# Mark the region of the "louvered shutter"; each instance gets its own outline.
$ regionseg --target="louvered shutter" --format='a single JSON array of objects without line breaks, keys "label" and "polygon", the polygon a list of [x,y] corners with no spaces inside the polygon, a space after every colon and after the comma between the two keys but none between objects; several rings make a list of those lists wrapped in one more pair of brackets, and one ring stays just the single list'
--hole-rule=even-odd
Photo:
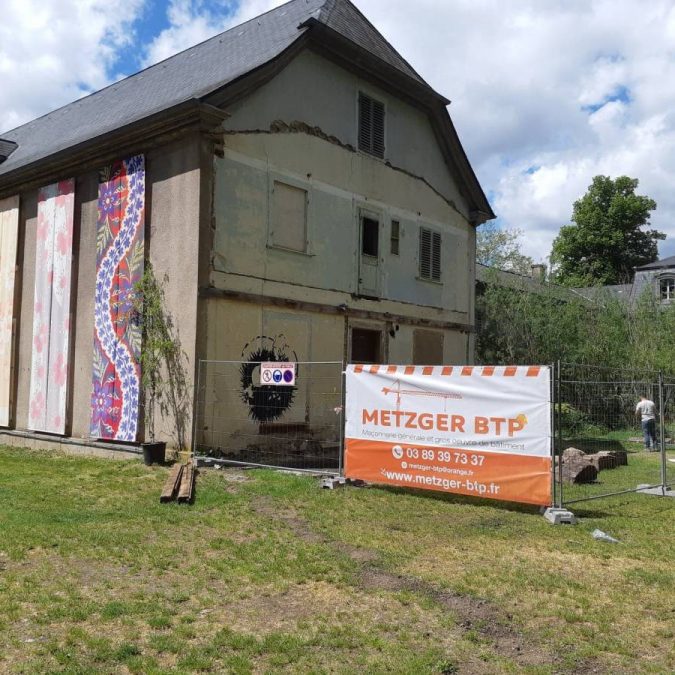
[{"label": "louvered shutter", "polygon": [[422,227],[420,228],[419,251],[419,274],[420,278],[436,281],[441,281],[441,234]]},{"label": "louvered shutter", "polygon": [[440,281],[441,277],[441,234],[434,232],[432,234],[431,278],[435,281]]},{"label": "louvered shutter", "polygon": [[425,228],[420,228],[420,244],[419,248],[420,252],[420,277],[424,279],[431,279],[431,231]]},{"label": "louvered shutter", "polygon": [[385,111],[384,104],[360,92],[359,97],[359,149],[363,151],[384,159],[385,141]]},{"label": "louvered shutter", "polygon": [[384,129],[385,113],[384,106],[381,102],[372,100],[372,154],[383,159],[384,155],[385,146],[384,139]]},{"label": "louvered shutter", "polygon": [[363,94],[359,94],[359,149],[370,153],[372,145],[372,110],[371,99]]}]

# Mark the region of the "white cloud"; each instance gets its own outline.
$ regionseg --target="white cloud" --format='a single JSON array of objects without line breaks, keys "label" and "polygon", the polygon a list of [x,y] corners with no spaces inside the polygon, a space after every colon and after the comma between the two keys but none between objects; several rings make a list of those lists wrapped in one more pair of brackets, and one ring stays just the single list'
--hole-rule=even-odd
[{"label": "white cloud", "polygon": [[282,3],[274,0],[252,0],[239,3],[234,0],[218,0],[211,2],[200,0],[169,0],[167,7],[167,18],[170,26],[164,30],[147,46],[143,65],[148,66],[207,39],[229,28],[258,15]]},{"label": "white cloud", "polygon": [[[356,4],[427,81],[453,101],[450,111],[474,167],[503,224],[525,231],[525,252],[540,260],[546,256],[559,227],[569,221],[574,200],[582,195],[596,173],[639,177],[641,190],[659,203],[652,224],[673,238],[660,246],[662,255],[675,254],[675,197],[670,187],[675,181],[675,115],[671,83],[675,81],[675,61],[671,55],[675,30],[675,7],[672,0],[530,0],[416,0],[413,6],[408,0],[356,0]],[[10,120],[26,119],[78,96],[82,85],[92,88],[106,83],[108,68],[127,38],[130,23],[118,25],[120,11],[99,0],[9,0],[5,0],[0,28],[0,75],[3,91],[7,80],[12,102],[0,101],[0,127],[8,128]],[[170,0],[167,5],[168,28],[145,48],[145,62],[154,62],[278,5],[282,0]],[[137,16],[143,0],[125,2],[124,19],[130,22]],[[58,5],[59,12],[45,8]]]},{"label": "white cloud", "polygon": [[2,0],[0,27],[0,131],[7,130],[110,83],[109,72],[115,61],[118,50],[131,47],[133,38],[131,27],[142,8],[144,0],[126,0],[122,11],[119,5],[102,0]]},{"label": "white cloud", "polygon": [[491,0],[457,0],[451,3],[420,0],[413,18],[406,3],[394,5],[386,0],[360,0],[359,6],[434,87],[453,101],[450,110],[470,158],[486,191],[494,193],[493,207],[505,225],[524,230],[525,252],[540,260],[547,256],[559,227],[569,222],[573,202],[583,195],[595,174],[628,175],[641,179],[639,191],[656,199],[658,206],[651,223],[674,239],[660,244],[661,255],[675,254],[675,200],[670,186],[675,182],[675,120],[670,83],[675,82],[675,61],[671,58],[675,21],[675,9],[671,0],[554,0],[544,3],[534,0],[515,0],[507,4]]}]

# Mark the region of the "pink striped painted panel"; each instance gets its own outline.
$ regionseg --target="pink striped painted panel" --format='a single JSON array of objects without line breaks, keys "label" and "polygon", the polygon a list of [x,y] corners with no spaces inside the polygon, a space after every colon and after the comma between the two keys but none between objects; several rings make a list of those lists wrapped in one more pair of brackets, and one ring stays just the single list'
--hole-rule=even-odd
[{"label": "pink striped painted panel", "polygon": [[70,327],[70,305],[72,274],[72,253],[74,206],[74,180],[70,179],[41,188],[38,194],[38,217],[36,249],[36,268],[33,325],[33,342],[29,415],[29,425],[31,429],[59,434],[65,433],[68,384]]},{"label": "pink striped painted panel", "polygon": [[10,419],[14,322],[14,295],[15,275],[17,263],[17,246],[19,211],[19,196],[13,196],[0,201],[0,426],[9,426]]}]

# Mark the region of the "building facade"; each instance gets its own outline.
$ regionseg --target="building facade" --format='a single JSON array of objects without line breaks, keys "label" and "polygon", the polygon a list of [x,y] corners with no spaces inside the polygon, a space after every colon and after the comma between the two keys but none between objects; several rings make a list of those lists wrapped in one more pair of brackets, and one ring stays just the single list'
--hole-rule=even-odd
[{"label": "building facade", "polygon": [[[432,90],[347,0],[294,1],[90,96],[0,136],[0,442],[81,442],[136,443],[145,437],[140,374],[141,329],[132,310],[136,285],[148,260],[165,288],[167,310],[179,335],[193,392],[200,359],[227,361],[271,360],[412,363],[470,363],[473,357],[475,226],[494,216],[463,151],[446,110],[447,100]],[[173,419],[159,423],[159,438],[175,443]],[[299,396],[311,407],[310,389]],[[220,395],[221,405],[241,404]]]}]

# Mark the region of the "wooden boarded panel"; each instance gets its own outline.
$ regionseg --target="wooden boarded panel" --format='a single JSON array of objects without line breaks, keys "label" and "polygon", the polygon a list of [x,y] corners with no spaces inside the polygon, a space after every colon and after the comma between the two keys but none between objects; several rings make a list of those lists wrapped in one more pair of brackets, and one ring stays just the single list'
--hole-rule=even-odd
[{"label": "wooden boarded panel", "polygon": [[418,365],[439,365],[443,364],[444,339],[444,334],[439,331],[420,329],[415,329],[413,333],[413,364]]},{"label": "wooden boarded panel", "polygon": [[74,205],[74,180],[70,179],[41,188],[38,193],[35,290],[34,298],[33,335],[29,416],[29,428],[59,434],[65,433],[67,392],[69,364],[70,310]]},{"label": "wooden boarded panel", "polygon": [[272,192],[272,208],[271,237],[273,245],[301,252],[306,251],[307,234],[306,230],[307,222],[307,191],[278,181],[274,181]]},{"label": "wooden boarded panel", "polygon": [[14,323],[14,297],[15,275],[17,263],[17,248],[19,209],[19,196],[14,196],[0,201],[0,426],[9,426],[11,401],[12,377],[12,367]]}]

